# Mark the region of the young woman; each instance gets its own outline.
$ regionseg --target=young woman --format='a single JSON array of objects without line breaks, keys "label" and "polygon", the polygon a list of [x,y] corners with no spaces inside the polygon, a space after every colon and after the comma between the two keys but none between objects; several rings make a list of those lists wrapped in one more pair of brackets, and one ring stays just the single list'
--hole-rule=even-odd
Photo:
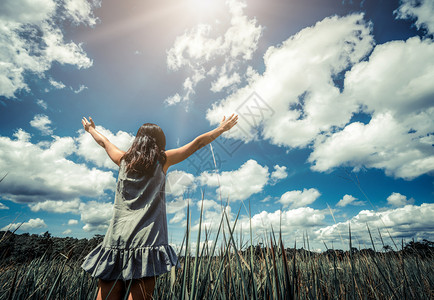
[{"label": "young woman", "polygon": [[176,254],[168,242],[165,200],[165,182],[167,169],[171,166],[183,161],[195,152],[210,143],[224,132],[231,129],[237,122],[238,116],[233,114],[227,119],[223,118],[220,124],[217,128],[199,136],[189,143],[177,149],[165,150],[166,142],[165,136],[160,126],[150,123],[146,123],[140,127],[131,147],[126,152],[119,149],[95,129],[94,121],[89,116],[89,121],[83,117],[82,123],[85,130],[90,133],[97,143],[105,149],[111,160],[119,166],[119,171],[112,218],[108,229],[103,241],[85,257],[82,267],[94,277],[99,279],[97,299],[121,299],[124,295],[126,288],[130,286],[129,299],[151,299],[154,289],[156,277],[171,270],[172,266],[180,267]]}]

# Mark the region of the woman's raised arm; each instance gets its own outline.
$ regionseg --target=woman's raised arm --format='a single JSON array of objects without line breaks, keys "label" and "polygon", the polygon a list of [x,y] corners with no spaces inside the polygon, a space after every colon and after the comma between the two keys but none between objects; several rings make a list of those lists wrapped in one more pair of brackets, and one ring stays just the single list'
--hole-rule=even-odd
[{"label": "woman's raised arm", "polygon": [[208,132],[201,135],[196,138],[191,142],[179,148],[175,149],[168,150],[165,152],[167,157],[167,161],[165,165],[165,170],[167,170],[169,166],[176,164],[183,161],[195,152],[210,143],[224,132],[229,130],[237,123],[238,115],[233,114],[227,119],[225,119],[225,116],[218,127]]},{"label": "woman's raised arm", "polygon": [[89,121],[84,117],[83,116],[82,122],[84,129],[91,134],[94,139],[100,146],[104,148],[109,156],[113,162],[119,166],[120,164],[121,159],[125,152],[119,149],[106,138],[106,137],[96,130],[94,121],[93,121],[91,117],[89,117]]}]

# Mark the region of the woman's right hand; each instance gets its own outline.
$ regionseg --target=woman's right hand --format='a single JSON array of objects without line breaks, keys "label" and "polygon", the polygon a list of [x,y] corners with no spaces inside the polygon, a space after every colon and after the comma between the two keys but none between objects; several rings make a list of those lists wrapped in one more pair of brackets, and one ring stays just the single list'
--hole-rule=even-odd
[{"label": "woman's right hand", "polygon": [[84,116],[82,119],[82,123],[85,130],[85,131],[89,132],[90,127],[93,127],[95,130],[95,124],[91,117],[89,117],[89,122]]},{"label": "woman's right hand", "polygon": [[221,122],[219,127],[223,129],[223,131],[227,131],[231,129],[237,122],[238,118],[238,115],[232,114],[229,118],[225,120],[225,115],[223,118]]}]

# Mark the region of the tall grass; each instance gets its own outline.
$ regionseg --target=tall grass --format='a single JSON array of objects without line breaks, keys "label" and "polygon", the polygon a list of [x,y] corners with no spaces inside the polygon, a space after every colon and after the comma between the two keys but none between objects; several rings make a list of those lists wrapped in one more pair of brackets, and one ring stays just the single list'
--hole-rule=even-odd
[{"label": "tall grass", "polygon": [[[366,253],[347,251],[341,256],[332,251],[327,255],[285,248],[280,232],[276,234],[272,228],[268,236],[264,237],[264,247],[253,246],[252,239],[244,249],[235,242],[234,232],[238,217],[231,223],[224,210],[213,243],[209,243],[210,234],[209,230],[202,231],[199,225],[195,249],[191,249],[190,215],[187,216],[188,224],[180,258],[182,268],[160,276],[157,280],[154,295],[155,299],[433,299],[434,274],[432,257],[423,258],[415,254],[407,257],[400,252],[383,253],[375,252]],[[80,268],[80,261],[69,261],[68,255],[60,254],[50,258],[42,257],[20,266],[1,266],[0,271],[0,299],[95,299],[98,283]],[[349,230],[349,249],[351,249],[351,231]]]}]

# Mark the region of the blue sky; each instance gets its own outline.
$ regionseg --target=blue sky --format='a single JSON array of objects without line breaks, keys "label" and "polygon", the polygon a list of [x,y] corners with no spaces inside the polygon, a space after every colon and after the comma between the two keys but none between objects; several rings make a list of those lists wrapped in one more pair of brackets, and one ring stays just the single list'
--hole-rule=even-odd
[{"label": "blue sky", "polygon": [[267,231],[281,227],[285,243],[301,243],[306,233],[313,249],[324,249],[324,243],[345,249],[349,223],[358,246],[369,246],[366,225],[399,239],[434,239],[433,173],[434,169],[434,70],[434,6],[431,1],[281,1],[226,1],[172,0],[157,1],[6,0],[0,15],[0,176],[7,175],[0,184],[0,229],[13,229],[23,222],[17,233],[27,232],[39,234],[48,230],[55,236],[89,237],[105,233],[111,216],[117,168],[83,129],[80,121],[83,116],[92,116],[101,132],[120,148],[127,150],[139,126],[146,122],[157,123],[166,134],[167,149],[179,147],[217,126],[224,115],[239,114],[239,122],[234,128],[183,162],[169,168],[166,183],[167,216],[170,242],[178,246],[185,230],[187,203],[191,204],[193,232],[197,230],[201,199],[204,191],[204,224],[214,229],[222,210],[221,203],[229,197],[228,213],[233,220],[241,206],[239,229],[246,233],[250,225],[248,210],[250,204],[254,243],[263,242]]}]

